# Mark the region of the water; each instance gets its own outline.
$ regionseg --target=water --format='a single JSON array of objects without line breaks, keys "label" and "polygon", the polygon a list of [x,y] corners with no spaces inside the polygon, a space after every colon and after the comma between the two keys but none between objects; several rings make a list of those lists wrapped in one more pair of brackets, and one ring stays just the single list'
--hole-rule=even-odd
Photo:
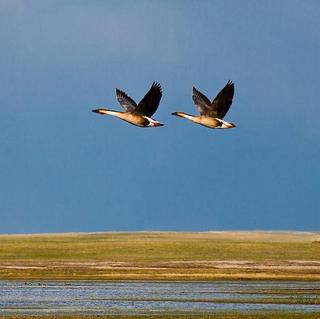
[{"label": "water", "polygon": [[[281,310],[305,312],[320,312],[320,305],[286,304],[266,304],[252,303],[244,299],[279,298],[302,298],[306,300],[319,298],[320,282],[236,281],[202,282],[136,282],[132,281],[110,282],[93,281],[45,282],[0,281],[0,315],[53,315],[100,314],[140,314],[189,312],[200,313],[223,311],[256,311]],[[232,302],[217,302],[213,299],[227,299]],[[239,304],[239,299],[246,301]]]}]

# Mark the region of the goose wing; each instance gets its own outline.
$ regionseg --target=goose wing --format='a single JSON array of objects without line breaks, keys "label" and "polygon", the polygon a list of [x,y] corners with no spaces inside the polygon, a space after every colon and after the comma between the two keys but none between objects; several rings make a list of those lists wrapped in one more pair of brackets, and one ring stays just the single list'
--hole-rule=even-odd
[{"label": "goose wing", "polygon": [[206,115],[210,109],[211,102],[210,101],[206,96],[194,87],[193,86],[193,91],[192,98],[197,108],[199,113],[202,115]]},{"label": "goose wing", "polygon": [[234,94],[234,84],[232,81],[228,81],[224,88],[220,91],[214,99],[211,105],[211,111],[216,112],[217,116],[219,119],[223,119],[224,117],[227,113],[232,103],[233,98]]},{"label": "goose wing", "polygon": [[159,105],[162,95],[162,89],[160,84],[154,81],[151,87],[147,93],[139,103],[137,107],[134,112],[135,114],[144,115],[150,117],[155,113]]},{"label": "goose wing", "polygon": [[116,96],[119,103],[124,109],[125,111],[129,112],[133,112],[137,107],[137,105],[135,101],[124,92],[122,90],[116,89]]}]

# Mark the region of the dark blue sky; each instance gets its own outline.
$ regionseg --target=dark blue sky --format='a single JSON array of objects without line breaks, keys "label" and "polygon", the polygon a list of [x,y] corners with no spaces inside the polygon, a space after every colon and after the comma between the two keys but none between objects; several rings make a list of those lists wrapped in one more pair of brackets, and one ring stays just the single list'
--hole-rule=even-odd
[{"label": "dark blue sky", "polygon": [[[319,83],[320,65],[320,3],[316,1],[78,1],[37,1],[1,0],[0,5],[0,129],[0,233],[129,230],[226,230],[231,229],[320,230],[320,165]],[[165,127],[145,129],[137,128],[117,119],[92,113],[91,109],[100,105],[121,110],[115,98],[115,87],[121,88],[136,100],[141,99],[153,81],[161,82],[163,89],[163,97],[155,118],[165,123]],[[226,119],[238,124],[233,130],[211,130],[169,115],[174,111],[197,112],[190,97],[193,84],[212,99],[230,78],[236,85],[235,99]]]}]

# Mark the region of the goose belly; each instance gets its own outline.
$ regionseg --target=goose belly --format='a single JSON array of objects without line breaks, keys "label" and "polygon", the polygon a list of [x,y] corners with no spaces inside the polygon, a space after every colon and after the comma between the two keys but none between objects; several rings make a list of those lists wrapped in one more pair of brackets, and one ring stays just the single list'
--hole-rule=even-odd
[{"label": "goose belly", "polygon": [[226,129],[235,127],[235,125],[225,121],[217,118],[203,117],[202,117],[199,124],[209,128],[220,129]]},{"label": "goose belly", "polygon": [[140,116],[132,114],[123,114],[126,116],[122,116],[121,119],[129,123],[139,127],[144,127],[148,126],[149,122],[147,119],[142,116]]}]

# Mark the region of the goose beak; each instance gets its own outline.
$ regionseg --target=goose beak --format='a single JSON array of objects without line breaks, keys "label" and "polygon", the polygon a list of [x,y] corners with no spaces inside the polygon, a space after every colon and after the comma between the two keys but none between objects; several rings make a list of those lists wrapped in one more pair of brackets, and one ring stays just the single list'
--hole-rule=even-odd
[{"label": "goose beak", "polygon": [[185,113],[183,112],[178,112],[180,111],[171,113],[173,115],[179,117],[184,117]]},{"label": "goose beak", "polygon": [[154,123],[155,128],[156,127],[160,126],[164,126],[164,124],[162,123]]},{"label": "goose beak", "polygon": [[92,112],[104,115],[109,113],[107,113],[108,110],[104,108],[99,108],[97,109],[93,109]]}]

